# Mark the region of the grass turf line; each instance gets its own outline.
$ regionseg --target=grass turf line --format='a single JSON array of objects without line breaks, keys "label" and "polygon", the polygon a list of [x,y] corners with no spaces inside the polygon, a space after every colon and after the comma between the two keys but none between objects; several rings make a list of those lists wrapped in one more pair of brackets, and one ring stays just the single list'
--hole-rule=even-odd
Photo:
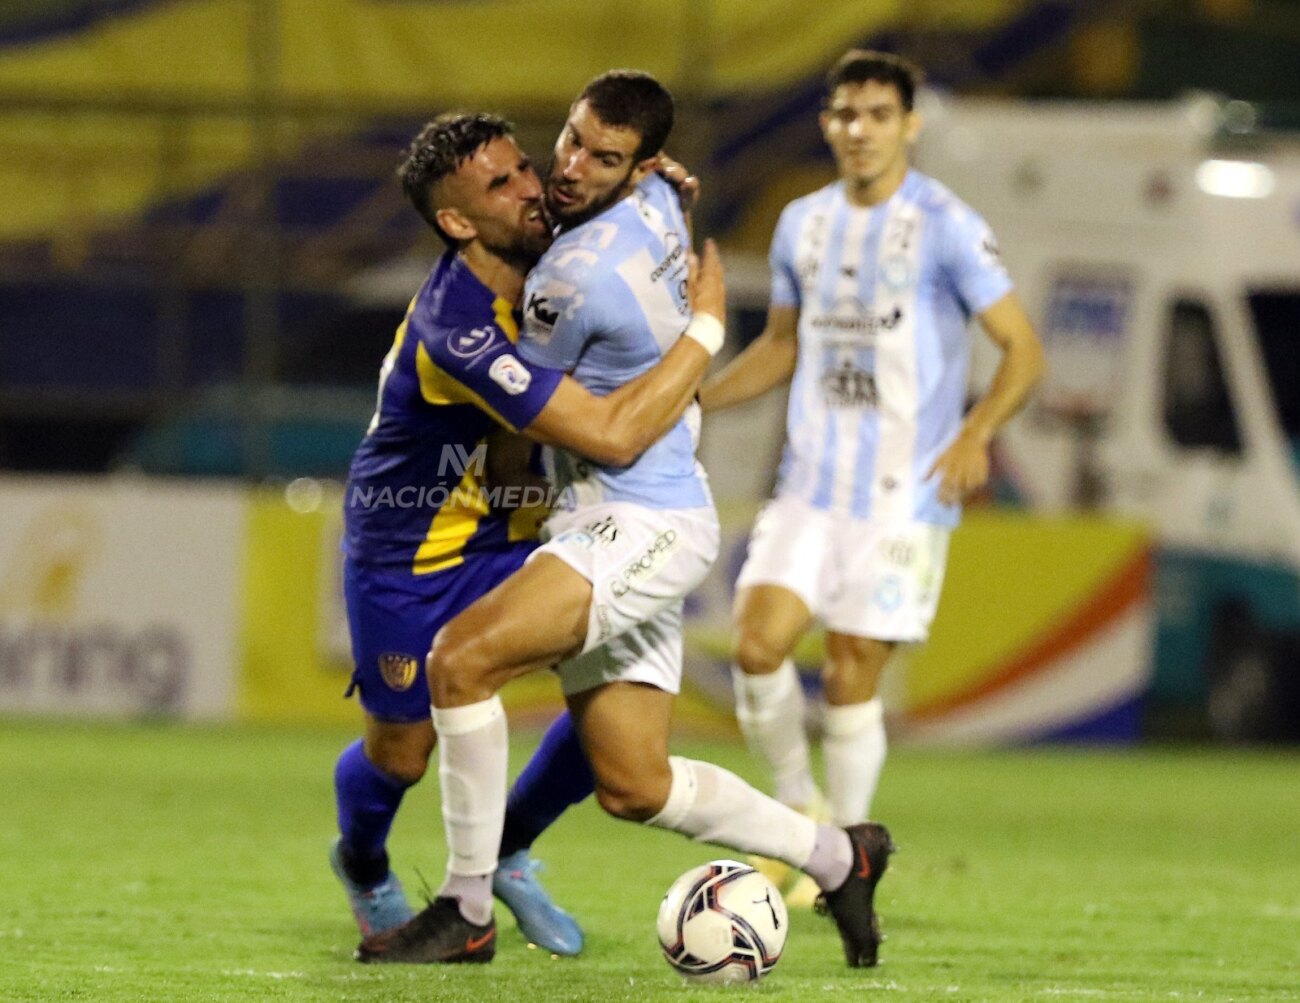
[{"label": "grass turf line", "polygon": [[[659,957],[652,926],[659,899],[674,876],[721,853],[665,833],[608,819],[590,804],[573,811],[538,844],[548,886],[585,924],[589,947],[580,959],[555,960],[527,948],[502,909],[498,960],[485,968],[363,967],[350,960],[356,933],[324,856],[334,828],[331,781],[334,758],[351,736],[338,730],[103,725],[5,720],[0,729],[0,1001],[251,1000],[701,1000],[718,990],[683,986]],[[1300,1000],[1300,804],[1297,753],[1023,751],[948,755],[899,748],[891,754],[876,808],[902,848],[877,896],[888,936],[879,970],[846,970],[832,926],[808,913],[795,915],[785,958],[756,992],[763,1000],[858,998],[863,992],[919,1000]],[[435,885],[441,878],[445,850],[431,782],[409,793],[390,844],[395,865],[414,898],[419,886],[415,866]],[[719,761],[754,781],[759,774],[740,745],[692,742],[675,751]],[[532,746],[527,736],[513,746],[516,769]]]}]

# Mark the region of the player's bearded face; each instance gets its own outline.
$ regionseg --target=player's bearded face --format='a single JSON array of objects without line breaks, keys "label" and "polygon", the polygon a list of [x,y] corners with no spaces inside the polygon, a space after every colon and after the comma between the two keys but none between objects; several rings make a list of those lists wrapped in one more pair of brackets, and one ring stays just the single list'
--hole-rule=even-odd
[{"label": "player's bearded face", "polygon": [[908,151],[919,130],[919,117],[903,108],[901,97],[894,85],[871,81],[847,83],[837,87],[821,120],[823,134],[835,157],[841,177],[852,184],[867,186],[883,180],[899,178],[906,172]]},{"label": "player's bearded face", "polygon": [[[481,217],[478,221],[479,240],[485,248],[501,258],[531,268],[547,249],[552,241],[549,223],[546,218],[544,207],[540,199],[534,204],[528,204],[500,216]],[[539,218],[544,225],[542,229],[537,228]]]},{"label": "player's bearded face", "polygon": [[551,224],[545,213],[541,182],[527,157],[522,154],[512,137],[499,137],[479,149],[447,182],[449,200],[459,204],[461,214],[472,226],[479,244],[498,257],[526,268],[532,267],[549,246],[552,239]]},{"label": "player's bearded face", "polygon": [[592,218],[630,193],[647,171],[647,161],[636,161],[635,156],[641,137],[633,128],[606,125],[583,101],[575,105],[557,141],[546,181],[546,203],[552,218],[563,227],[571,228]]}]

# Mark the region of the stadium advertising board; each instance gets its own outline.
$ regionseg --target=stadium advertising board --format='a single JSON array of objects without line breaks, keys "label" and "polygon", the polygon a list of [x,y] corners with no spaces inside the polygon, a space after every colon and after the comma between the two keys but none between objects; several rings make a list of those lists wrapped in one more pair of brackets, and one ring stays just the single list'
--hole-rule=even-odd
[{"label": "stadium advertising board", "polygon": [[156,715],[194,719],[228,717],[233,703],[232,663],[237,629],[235,598],[239,572],[244,505],[240,490],[208,487],[194,489],[134,479],[77,480],[71,479],[0,479],[0,712],[106,716]]}]

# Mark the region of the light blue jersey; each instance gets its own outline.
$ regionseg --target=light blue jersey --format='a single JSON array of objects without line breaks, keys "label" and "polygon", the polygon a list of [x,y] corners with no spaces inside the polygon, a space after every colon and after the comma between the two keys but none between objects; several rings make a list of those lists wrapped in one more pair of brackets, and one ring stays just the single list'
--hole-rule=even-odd
[{"label": "light blue jersey", "polygon": [[911,170],[897,192],[882,204],[869,208],[851,206],[839,181],[789,204],[781,215],[771,247],[772,304],[799,308],[798,361],[790,392],[786,446],[777,494],[797,496],[818,508],[847,512],[858,518],[899,518],[953,527],[959,520],[961,508],[938,501],[938,478],[924,476],[959,430],[965,399],[969,361],[968,319],[1003,298],[1012,288],[992,235],[982,218],[935,180]]},{"label": "light blue jersey", "polygon": [[[654,366],[683,332],[691,317],[686,288],[688,234],[675,191],[661,178],[653,173],[629,196],[587,222],[560,236],[529,275],[525,289],[525,328],[517,350],[528,363],[570,372],[589,392],[604,396]],[[682,420],[627,468],[603,467],[560,448],[547,448],[543,454],[548,478],[562,491],[560,506],[577,508],[605,502],[629,502],[656,509],[680,509],[712,505],[705,475],[695,458],[699,424],[699,408],[693,403]]]}]

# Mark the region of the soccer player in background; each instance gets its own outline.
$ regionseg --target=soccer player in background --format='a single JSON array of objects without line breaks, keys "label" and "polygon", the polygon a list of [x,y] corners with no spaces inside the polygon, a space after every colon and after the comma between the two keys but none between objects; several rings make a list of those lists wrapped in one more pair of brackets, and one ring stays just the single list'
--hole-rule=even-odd
[{"label": "soccer player in background", "polygon": [[[357,690],[365,715],[365,737],[342,752],[335,775],[340,837],[331,849],[331,864],[345,888],[363,936],[398,926],[411,916],[400,882],[390,870],[385,842],[404,793],[423,776],[436,741],[423,659],[442,624],[522,565],[534,549],[542,510],[502,504],[532,487],[515,458],[528,455],[511,431],[565,446],[596,462],[626,464],[675,424],[694,394],[711,355],[695,340],[683,339],[655,366],[606,396],[596,397],[559,370],[534,367],[517,353],[518,313],[525,275],[552,240],[543,208],[541,182],[503,120],[489,115],[451,114],[429,123],[413,142],[399,171],[406,195],[449,247],[411,303],[381,370],[376,413],[353,460],[345,495],[344,586],[356,668],[349,693]],[[580,927],[549,900],[535,879],[527,847],[566,807],[590,794],[594,782],[567,712],[552,725],[512,792],[492,888],[513,910],[526,937],[555,953],[574,954],[583,946]],[[722,311],[724,293],[716,253],[709,252],[702,266],[700,310]]]},{"label": "soccer player in background", "polygon": [[[705,412],[744,403],[790,380],[786,447],[776,492],[756,521],[737,585],[733,674],[738,720],[749,745],[773,772],[777,799],[842,826],[866,819],[887,751],[878,685],[884,665],[897,644],[925,640],[939,599],[950,532],[958,523],[962,498],[988,480],[990,438],[1021,406],[1044,370],[1041,347],[998,256],[995,240],[983,220],[942,185],[909,167],[909,152],[922,124],[912,106],[920,71],[894,55],[852,49],[829,71],[821,128],[838,166],[839,180],[786,206],[771,244],[772,293],[765,331],[701,390]],[[804,724],[804,693],[790,653],[815,618],[825,625],[823,744],[828,807],[813,779]],[[1004,354],[988,390],[963,418],[969,353],[966,326],[971,314]]]},{"label": "soccer player in background", "polygon": [[[521,569],[438,631],[428,660],[450,860],[439,896],[407,925],[362,941],[357,957],[368,962],[480,962],[492,959],[496,939],[490,888],[506,802],[507,726],[498,691],[510,678],[558,663],[563,690],[594,773],[598,800],[606,812],[739,850],[770,855],[807,870],[825,890],[851,965],[874,965],[880,937],[871,900],[892,848],[885,828],[872,823],[845,829],[819,825],[714,765],[668,755],[669,719],[682,672],[682,599],[707,573],[719,546],[718,524],[705,476],[694,456],[699,409],[693,406],[668,434],[638,457],[591,461],[565,449],[545,450],[545,466],[563,501],[547,524],[548,539]],[[672,98],[659,82],[642,72],[614,71],[592,80],[570,109],[547,182],[547,203],[563,231],[528,278],[520,356],[531,364],[567,372],[596,394],[613,393],[694,336],[721,345],[722,326],[686,301],[688,232],[676,197],[652,168],[674,120]]]}]

